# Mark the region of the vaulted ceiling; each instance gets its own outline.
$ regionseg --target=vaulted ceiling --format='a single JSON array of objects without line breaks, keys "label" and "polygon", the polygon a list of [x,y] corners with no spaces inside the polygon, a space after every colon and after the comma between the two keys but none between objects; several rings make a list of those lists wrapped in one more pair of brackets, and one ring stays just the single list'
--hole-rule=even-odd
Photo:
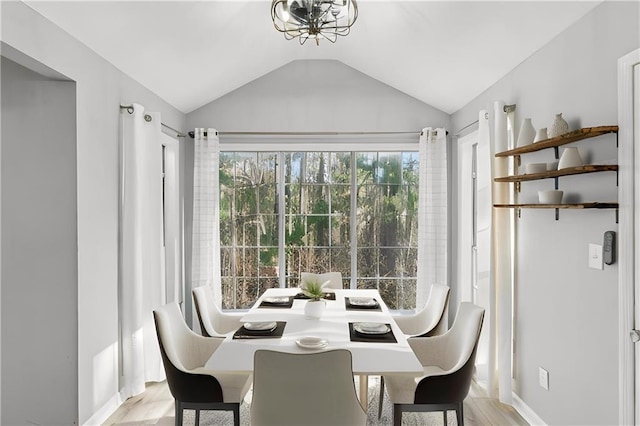
[{"label": "vaulted ceiling", "polygon": [[[559,1],[429,1],[359,0],[359,18],[349,34],[335,43],[323,42],[318,46],[310,42],[302,46],[296,41],[288,41],[272,27],[269,0],[227,1],[25,1],[28,5],[81,41],[115,66],[157,94],[182,112],[188,113],[296,59],[335,59],[447,113],[453,113],[485,90],[562,31],[601,2]],[[326,85],[332,85],[332,76],[326,75]]]}]

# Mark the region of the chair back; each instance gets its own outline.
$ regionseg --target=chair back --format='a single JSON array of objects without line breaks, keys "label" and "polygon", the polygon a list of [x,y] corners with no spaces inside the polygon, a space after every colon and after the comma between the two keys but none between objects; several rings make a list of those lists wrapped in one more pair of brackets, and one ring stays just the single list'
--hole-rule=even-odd
[{"label": "chair back", "polygon": [[153,311],[155,325],[163,363],[170,391],[176,400],[188,402],[200,402],[223,401],[223,395],[221,387],[217,379],[212,376],[196,375],[192,374],[188,371],[203,366],[202,361],[209,358],[216,346],[208,345],[207,353],[203,353],[202,347],[196,347],[193,343],[193,337],[203,339],[188,328],[177,303],[172,302]]},{"label": "chair back", "polygon": [[193,297],[202,335],[208,337],[220,335],[216,331],[215,323],[217,306],[216,306],[211,289],[207,286],[203,286],[192,289]]},{"label": "chair back", "polygon": [[433,284],[431,287],[430,294],[423,310],[424,320],[424,331],[421,332],[420,336],[429,336],[440,335],[447,331],[447,327],[446,314],[449,302],[450,292],[450,287],[440,284]]},{"label": "chair back", "polygon": [[447,352],[447,357],[452,360],[457,360],[454,367],[451,369],[456,369],[460,367],[468,361],[478,343],[484,316],[484,309],[470,302],[461,302],[452,327],[448,332],[450,340],[450,345],[446,348]]},{"label": "chair back", "polygon": [[267,425],[366,425],[366,415],[358,401],[353,380],[352,361],[351,353],[347,350],[341,349],[307,354],[296,354],[262,350],[256,350],[254,359],[253,393],[251,407],[251,424],[256,426]]},{"label": "chair back", "polygon": [[241,325],[241,315],[224,313],[215,301],[212,288],[207,285],[192,289],[193,297],[202,335],[206,337],[224,337],[228,333],[237,330]]},{"label": "chair back", "polygon": [[441,376],[431,376],[424,379],[418,384],[415,393],[415,403],[449,403],[455,401],[462,401],[468,394],[475,367],[475,358],[484,316],[484,309],[470,302],[461,302],[451,329],[445,335],[434,337],[432,339],[442,339],[443,343],[441,350],[444,352],[438,357],[449,361],[450,365],[440,366],[451,373]]},{"label": "chair back", "polygon": [[300,284],[309,280],[315,280],[322,283],[329,281],[326,288],[337,289],[343,289],[342,277],[341,272],[329,272],[320,274],[307,272],[300,272]]}]

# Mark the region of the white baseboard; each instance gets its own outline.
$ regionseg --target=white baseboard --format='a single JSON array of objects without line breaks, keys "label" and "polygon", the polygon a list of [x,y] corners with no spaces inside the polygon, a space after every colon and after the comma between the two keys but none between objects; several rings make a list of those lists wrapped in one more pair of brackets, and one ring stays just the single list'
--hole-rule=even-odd
[{"label": "white baseboard", "polygon": [[84,423],[81,424],[84,426],[98,426],[104,424],[109,417],[119,408],[123,401],[120,397],[119,393],[116,393]]},{"label": "white baseboard", "polygon": [[532,426],[547,426],[545,422],[521,399],[514,393],[512,393],[513,401],[513,406],[524,419]]}]

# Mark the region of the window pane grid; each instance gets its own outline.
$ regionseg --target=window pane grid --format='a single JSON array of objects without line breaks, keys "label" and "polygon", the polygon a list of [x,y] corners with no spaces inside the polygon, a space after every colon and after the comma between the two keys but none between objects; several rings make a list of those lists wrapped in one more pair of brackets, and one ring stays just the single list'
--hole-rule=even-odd
[{"label": "window pane grid", "polygon": [[[414,307],[417,266],[417,210],[418,154],[414,152],[282,152],[223,152],[220,156],[220,214],[223,303],[224,308],[247,308],[267,289],[280,286],[298,287],[300,272],[341,271],[344,285],[349,288],[353,257],[356,265],[355,288],[377,288],[391,309],[405,309]],[[279,193],[284,194],[284,212],[278,212]],[[282,172],[283,179],[278,178],[278,158],[282,158]],[[283,221],[283,232],[279,232],[278,221]],[[279,262],[279,252],[284,254],[284,262]],[[284,264],[284,271],[280,271],[279,265]]]}]

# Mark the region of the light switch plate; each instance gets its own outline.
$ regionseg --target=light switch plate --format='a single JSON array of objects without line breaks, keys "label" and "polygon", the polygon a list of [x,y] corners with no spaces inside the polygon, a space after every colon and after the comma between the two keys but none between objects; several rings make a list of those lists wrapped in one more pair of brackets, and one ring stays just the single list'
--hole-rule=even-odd
[{"label": "light switch plate", "polygon": [[603,270],[603,246],[596,244],[589,244],[589,267],[594,269]]},{"label": "light switch plate", "polygon": [[539,367],[539,385],[546,390],[549,390],[549,374],[547,370],[546,370],[541,367]]}]

